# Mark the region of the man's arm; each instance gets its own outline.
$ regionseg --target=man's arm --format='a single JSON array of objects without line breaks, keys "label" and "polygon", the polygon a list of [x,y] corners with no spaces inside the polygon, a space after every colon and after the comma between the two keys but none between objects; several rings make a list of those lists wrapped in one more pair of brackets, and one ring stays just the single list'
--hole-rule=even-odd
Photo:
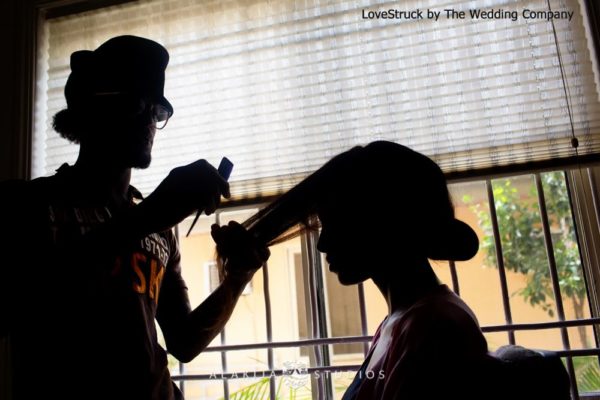
[{"label": "man's arm", "polygon": [[207,215],[214,212],[220,201],[221,196],[229,197],[229,185],[218,173],[216,169],[204,160],[199,160],[193,163],[173,169],[169,174],[151,194],[139,204],[121,211],[110,220],[84,235],[75,243],[68,243],[63,250],[65,255],[92,254],[112,258],[121,251],[127,249],[144,237],[152,233],[162,232],[170,229],[196,210],[200,209],[205,211]]},{"label": "man's arm", "polygon": [[[173,318],[173,316],[157,316],[166,341],[167,350],[181,362],[190,362],[208,346],[211,342],[223,329],[229,319],[242,292],[248,281],[227,277],[200,305],[186,315],[179,318]],[[163,308],[160,313],[166,312]]]},{"label": "man's arm", "polygon": [[177,252],[174,262],[164,280],[157,314],[157,318],[164,335],[168,351],[182,362],[188,362],[194,359],[223,329],[229,319],[242,292],[256,271],[269,258],[269,251],[265,246],[258,244],[245,229],[236,223],[231,223],[227,226],[221,227],[213,226],[212,235],[217,243],[217,250],[224,258],[225,277],[217,289],[196,308],[190,311],[187,289],[180,274],[179,257]]}]

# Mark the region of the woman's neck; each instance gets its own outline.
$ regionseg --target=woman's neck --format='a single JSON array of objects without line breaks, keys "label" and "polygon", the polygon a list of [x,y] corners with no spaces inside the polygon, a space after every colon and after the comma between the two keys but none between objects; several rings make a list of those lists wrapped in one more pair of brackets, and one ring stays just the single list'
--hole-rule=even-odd
[{"label": "woman's neck", "polygon": [[431,267],[427,259],[417,261],[409,261],[401,262],[395,265],[384,267],[381,274],[377,274],[371,278],[386,300],[388,307],[388,315],[398,311],[403,312],[434,289],[440,286],[440,282]]}]

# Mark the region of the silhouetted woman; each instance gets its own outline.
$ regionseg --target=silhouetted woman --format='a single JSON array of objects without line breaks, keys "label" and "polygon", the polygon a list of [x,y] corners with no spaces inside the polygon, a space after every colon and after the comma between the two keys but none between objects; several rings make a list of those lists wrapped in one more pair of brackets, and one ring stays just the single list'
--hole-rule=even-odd
[{"label": "silhouetted woman", "polygon": [[485,378],[481,372],[488,361],[487,344],[474,314],[466,304],[437,279],[428,260],[467,260],[474,256],[478,248],[478,238],[471,228],[455,218],[444,175],[438,166],[427,157],[398,144],[381,141],[362,147],[357,147],[335,157],[283,196],[244,223],[260,240],[273,244],[296,234],[293,230],[298,223],[308,221],[310,216],[317,215],[322,226],[317,248],[325,254],[331,271],[336,273],[341,284],[352,286],[371,278],[387,301],[388,315],[377,330],[369,353],[343,399],[443,399],[492,398],[492,393],[481,393]]}]

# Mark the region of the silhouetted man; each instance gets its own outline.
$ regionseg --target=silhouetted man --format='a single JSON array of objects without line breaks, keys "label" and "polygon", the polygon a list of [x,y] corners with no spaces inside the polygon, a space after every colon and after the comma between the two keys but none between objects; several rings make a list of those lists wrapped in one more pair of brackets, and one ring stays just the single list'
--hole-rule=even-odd
[{"label": "silhouetted man", "polygon": [[146,200],[130,184],[131,168],[147,168],[150,163],[154,135],[171,117],[174,110],[163,94],[165,69],[169,58],[166,50],[156,42],[134,36],[121,36],[109,40],[94,51],[78,51],[71,55],[71,72],[64,90],[68,107],[55,116],[54,127],[62,136],[81,145],[76,164],[61,166],[55,175],[30,181],[7,181],[0,186],[2,233],[0,244],[2,251],[0,290],[0,334],[10,337],[15,398],[140,399],[177,399],[183,397],[170,379],[165,351],[158,345],[155,317],[164,335],[168,351],[181,361],[188,362],[198,355],[222,329],[245,285],[268,256],[268,249],[256,244],[241,226],[213,227],[213,236],[219,245],[230,249],[224,263],[225,277],[219,288],[196,309],[191,310],[185,283],[181,276],[178,245],[171,228],[197,209],[212,213],[219,204],[221,195],[229,196],[228,185],[211,165],[203,160],[173,170]]}]

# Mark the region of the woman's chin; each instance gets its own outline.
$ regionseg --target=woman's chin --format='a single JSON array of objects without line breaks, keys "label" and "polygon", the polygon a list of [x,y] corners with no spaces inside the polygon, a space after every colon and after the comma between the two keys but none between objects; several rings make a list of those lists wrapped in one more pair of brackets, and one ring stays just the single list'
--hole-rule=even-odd
[{"label": "woman's chin", "polygon": [[358,284],[365,281],[365,280],[369,278],[365,276],[361,274],[361,275],[354,274],[343,272],[335,272],[337,275],[339,281],[342,285],[346,286]]}]

